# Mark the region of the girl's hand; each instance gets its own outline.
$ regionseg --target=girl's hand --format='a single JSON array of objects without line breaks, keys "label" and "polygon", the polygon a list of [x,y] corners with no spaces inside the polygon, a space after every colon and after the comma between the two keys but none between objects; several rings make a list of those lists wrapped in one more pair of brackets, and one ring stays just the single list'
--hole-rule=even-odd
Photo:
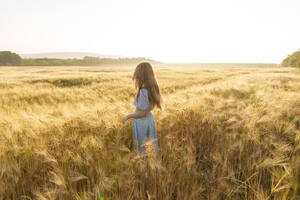
[{"label": "girl's hand", "polygon": [[126,116],[122,119],[122,123],[124,124],[128,119],[128,115]]}]

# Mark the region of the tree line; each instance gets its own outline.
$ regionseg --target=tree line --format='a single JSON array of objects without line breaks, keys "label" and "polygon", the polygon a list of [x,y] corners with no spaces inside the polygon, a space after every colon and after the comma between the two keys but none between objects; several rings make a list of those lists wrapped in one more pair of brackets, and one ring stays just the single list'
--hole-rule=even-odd
[{"label": "tree line", "polygon": [[86,56],[82,59],[73,58],[71,59],[66,59],[44,58],[21,58],[21,56],[15,53],[8,51],[0,51],[0,66],[90,66],[113,65],[134,65],[140,63],[141,61],[145,61],[153,63],[158,63],[157,61],[149,59],[143,58],[145,57],[129,58],[103,58]]},{"label": "tree line", "polygon": [[[21,58],[21,56],[13,52],[7,51],[0,51],[0,66],[90,66],[113,65],[133,65],[137,64],[142,61],[147,61],[153,63],[158,63],[157,61],[149,59],[143,57],[131,58],[103,58],[86,56],[82,59],[73,58],[71,59],[65,59],[43,58],[35,58],[37,59],[29,58]],[[293,53],[286,58],[282,61],[281,66],[286,67],[296,67],[300,68],[300,49]]]},{"label": "tree line", "polygon": [[300,68],[300,48],[299,50],[293,53],[283,60],[281,64],[284,67],[295,67]]}]

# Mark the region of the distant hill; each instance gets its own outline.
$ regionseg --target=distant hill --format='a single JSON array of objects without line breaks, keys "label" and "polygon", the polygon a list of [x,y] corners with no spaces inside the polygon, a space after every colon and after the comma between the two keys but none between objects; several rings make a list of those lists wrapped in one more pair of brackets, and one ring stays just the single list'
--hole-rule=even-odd
[{"label": "distant hill", "polygon": [[107,58],[121,58],[124,56],[113,55],[109,55],[93,53],[85,52],[48,52],[50,53],[45,53],[27,54],[21,54],[19,55],[23,58],[34,58],[32,59],[41,58],[49,58],[54,59],[52,58],[61,59],[71,59],[73,58],[82,59],[86,56],[92,57]]},{"label": "distant hill", "polygon": [[116,65],[120,66],[129,65],[136,65],[141,62],[149,62],[153,64],[161,63],[160,62],[150,59],[143,57],[129,57],[110,55],[106,55],[93,53],[75,52],[46,53],[34,54],[23,54],[22,57],[14,52],[6,51],[0,51],[0,66],[101,66]]}]

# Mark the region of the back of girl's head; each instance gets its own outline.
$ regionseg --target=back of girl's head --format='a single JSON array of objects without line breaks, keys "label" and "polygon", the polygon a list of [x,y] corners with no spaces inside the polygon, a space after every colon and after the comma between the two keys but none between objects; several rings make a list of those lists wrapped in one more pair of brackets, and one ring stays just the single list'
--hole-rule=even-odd
[{"label": "back of girl's head", "polygon": [[150,63],[146,62],[143,62],[139,64],[136,67],[132,78],[135,82],[135,86],[138,90],[137,97],[138,99],[139,92],[143,85],[148,91],[148,96],[150,103],[154,106],[156,106],[161,109],[161,101],[162,101],[159,88],[154,74],[153,69]]}]

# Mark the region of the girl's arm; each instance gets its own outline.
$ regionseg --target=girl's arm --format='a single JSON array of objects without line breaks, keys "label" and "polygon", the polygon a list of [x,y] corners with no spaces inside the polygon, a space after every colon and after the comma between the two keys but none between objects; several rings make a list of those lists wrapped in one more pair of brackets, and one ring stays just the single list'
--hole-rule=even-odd
[{"label": "girl's arm", "polygon": [[140,112],[130,114],[124,117],[122,121],[124,124],[128,119],[135,118],[141,118],[146,117],[148,112],[150,111],[148,110],[142,110],[137,108],[137,110],[140,110]]},{"label": "girl's arm", "polygon": [[133,118],[139,118],[146,117],[148,112],[149,112],[149,110],[145,110],[137,109],[138,110],[141,112],[134,113],[127,115],[128,117],[128,119]]}]

